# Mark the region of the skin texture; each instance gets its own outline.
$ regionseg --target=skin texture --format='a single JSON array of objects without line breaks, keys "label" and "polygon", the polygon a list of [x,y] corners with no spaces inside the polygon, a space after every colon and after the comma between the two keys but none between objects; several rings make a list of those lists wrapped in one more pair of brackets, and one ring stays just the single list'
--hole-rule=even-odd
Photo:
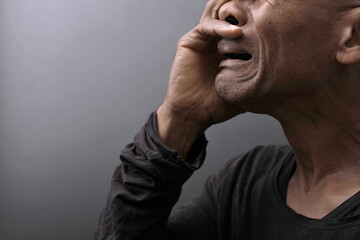
[{"label": "skin texture", "polygon": [[[225,20],[226,16],[233,15],[242,22],[243,37],[232,41],[224,39],[219,42],[227,45],[244,46],[253,56],[253,62],[250,67],[250,71],[234,64],[224,64],[224,68],[217,76],[215,84],[217,91],[223,100],[236,103],[248,111],[264,113],[270,113],[282,103],[289,98],[311,94],[318,88],[325,84],[329,76],[335,73],[330,69],[336,69],[335,52],[328,49],[336,49],[338,43],[333,30],[337,18],[329,19],[334,13],[331,8],[322,8],[318,1],[296,1],[231,1],[224,4],[220,10],[220,20]],[[312,76],[317,72],[322,72],[321,76]]]},{"label": "skin texture", "polygon": [[[160,136],[167,145],[177,150],[185,158],[195,139],[213,124],[225,121],[245,111],[268,114],[276,118],[281,124],[287,137],[295,152],[297,168],[289,183],[287,200],[288,206],[297,212],[311,218],[321,218],[354,194],[360,190],[360,115],[357,110],[360,106],[360,33],[360,18],[359,1],[309,0],[260,0],[256,1],[244,0],[211,0],[207,5],[199,24],[179,40],[173,66],[169,79],[168,94],[163,104],[158,110],[158,127]],[[245,61],[229,59],[226,53],[251,53],[251,60]],[[228,16],[233,16],[238,22],[227,23]]]}]

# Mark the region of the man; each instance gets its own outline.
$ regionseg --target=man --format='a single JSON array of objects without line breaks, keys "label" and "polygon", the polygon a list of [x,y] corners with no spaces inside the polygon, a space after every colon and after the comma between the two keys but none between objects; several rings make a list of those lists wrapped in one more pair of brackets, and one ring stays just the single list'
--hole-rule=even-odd
[{"label": "man", "polygon": [[[360,120],[360,14],[360,0],[210,0],[198,25],[179,40],[170,79],[167,97],[162,105],[135,138],[134,143],[128,145],[121,154],[122,163],[115,172],[107,205],[100,219],[95,239],[287,239],[360,239]],[[179,197],[182,184],[203,161],[206,143],[203,133],[211,125],[224,121],[246,111],[271,115],[280,122],[291,146],[276,146],[258,147],[228,163],[220,172],[208,179],[203,193],[170,215],[171,209]]]}]

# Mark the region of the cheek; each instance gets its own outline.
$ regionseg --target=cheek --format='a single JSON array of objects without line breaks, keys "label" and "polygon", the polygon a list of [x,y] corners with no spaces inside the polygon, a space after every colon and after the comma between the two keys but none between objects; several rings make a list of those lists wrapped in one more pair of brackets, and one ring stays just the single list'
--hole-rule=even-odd
[{"label": "cheek", "polygon": [[312,14],[308,16],[300,15],[301,11],[290,11],[283,15],[270,14],[265,17],[257,19],[257,28],[260,38],[263,43],[264,50],[262,56],[266,63],[267,72],[278,75],[279,73],[286,75],[290,73],[291,77],[297,76],[310,77],[332,63],[336,58],[336,41],[334,41],[334,27],[327,21],[311,18]]},{"label": "cheek", "polygon": [[316,78],[319,73],[325,70],[327,66],[331,65],[335,59],[336,53],[336,44],[333,44],[328,40],[333,38],[317,30],[322,28],[321,25],[318,29],[315,28],[307,28],[303,26],[291,29],[285,33],[280,40],[278,62],[279,66],[285,69],[293,75],[304,78]]}]

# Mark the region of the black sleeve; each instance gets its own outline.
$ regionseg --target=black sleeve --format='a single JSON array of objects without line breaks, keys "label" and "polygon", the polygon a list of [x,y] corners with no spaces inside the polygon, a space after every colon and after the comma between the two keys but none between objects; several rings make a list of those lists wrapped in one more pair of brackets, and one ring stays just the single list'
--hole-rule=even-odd
[{"label": "black sleeve", "polygon": [[[202,136],[195,142],[185,162],[178,154],[177,151],[167,148],[161,141],[158,136],[156,126],[156,114],[153,113],[146,124],[134,138],[134,142],[126,146],[120,155],[121,163],[115,170],[111,183],[111,189],[104,209],[101,215],[95,235],[95,239],[100,240],[147,240],[154,239],[158,240],[167,239],[176,239],[179,233],[176,229],[180,229],[185,230],[186,225],[182,224],[184,219],[194,221],[186,223],[194,227],[202,221],[209,209],[202,211],[180,211],[170,220],[168,226],[168,219],[172,208],[178,199],[180,194],[183,183],[190,177],[194,170],[198,169],[201,165],[205,157],[205,151],[207,143],[205,136]],[[190,204],[191,208],[182,208],[185,209],[190,209],[202,204]],[[208,197],[199,197],[195,202],[201,201]]]}]

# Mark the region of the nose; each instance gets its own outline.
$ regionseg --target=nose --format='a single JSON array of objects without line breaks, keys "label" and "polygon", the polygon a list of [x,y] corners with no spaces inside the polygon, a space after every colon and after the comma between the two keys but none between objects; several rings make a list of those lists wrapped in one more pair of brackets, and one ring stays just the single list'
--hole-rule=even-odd
[{"label": "nose", "polygon": [[220,20],[229,22],[229,23],[234,25],[241,26],[245,25],[247,21],[247,16],[245,11],[241,5],[238,1],[230,1],[221,6],[219,10],[219,18]]}]

